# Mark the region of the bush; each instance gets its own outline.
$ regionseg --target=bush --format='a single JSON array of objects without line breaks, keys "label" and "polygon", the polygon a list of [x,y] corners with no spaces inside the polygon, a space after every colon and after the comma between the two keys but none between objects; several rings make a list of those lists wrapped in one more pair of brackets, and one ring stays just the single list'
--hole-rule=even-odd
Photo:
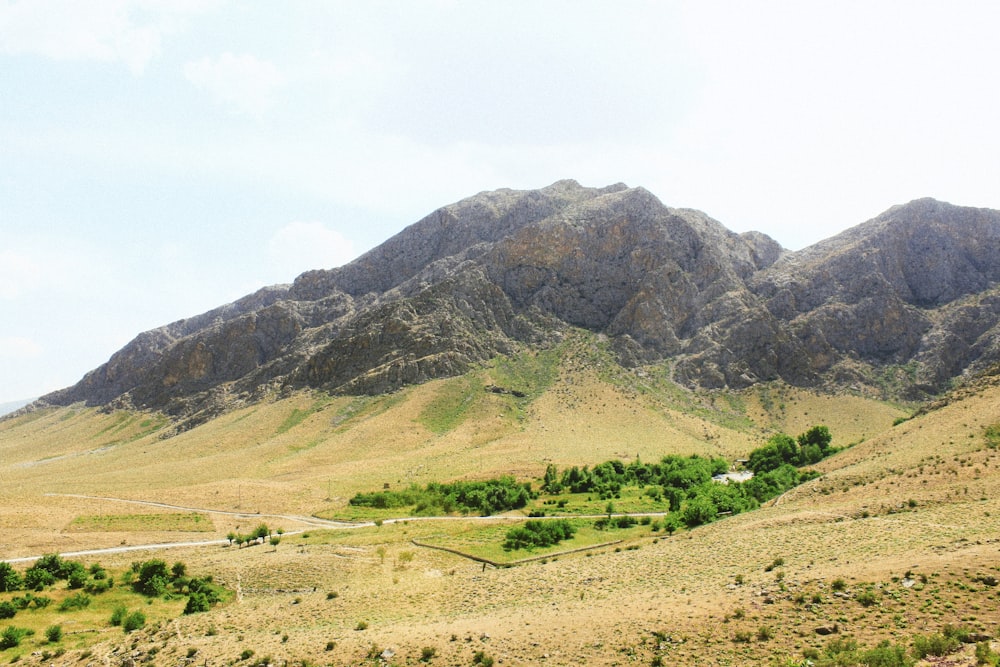
[{"label": "bush", "polygon": [[182,613],[186,615],[196,613],[209,611],[211,607],[208,597],[204,593],[198,592],[194,592],[190,596]]},{"label": "bush", "polygon": [[133,569],[137,574],[132,586],[135,591],[151,597],[161,596],[166,592],[170,577],[166,564],[163,560],[153,559],[138,564],[138,570],[133,563]]},{"label": "bush", "polygon": [[50,643],[57,643],[62,640],[63,632],[60,625],[52,625],[45,630],[46,640]]},{"label": "bush", "polygon": [[956,638],[946,636],[940,633],[924,636],[919,635],[914,638],[913,643],[913,653],[916,658],[923,659],[929,655],[938,657],[946,655],[958,649],[960,642]]},{"label": "bush", "polygon": [[0,592],[10,592],[20,590],[24,585],[23,577],[8,563],[4,562],[0,562]]},{"label": "bush", "polygon": [[977,664],[982,665],[997,665],[1000,660],[1000,656],[992,650],[989,641],[981,641],[976,644],[975,653]]},{"label": "bush", "polygon": [[507,533],[503,548],[508,551],[513,550],[550,546],[573,537],[575,529],[570,522],[564,519],[547,521],[527,521],[523,526],[510,529]]},{"label": "bush", "polygon": [[78,593],[64,599],[59,607],[59,611],[70,611],[82,609],[88,607],[91,602],[90,596],[84,593]]},{"label": "bush", "polygon": [[854,598],[864,607],[869,607],[878,603],[878,599],[875,593],[870,590],[859,592]]},{"label": "bush", "polygon": [[17,647],[24,638],[33,633],[30,629],[20,628],[13,626],[7,626],[0,636],[0,650]]},{"label": "bush", "polygon": [[884,640],[875,648],[860,653],[860,663],[868,667],[911,667],[915,662],[907,656],[905,648],[898,645],[891,645],[888,640]]},{"label": "bush", "polygon": [[122,622],[122,627],[125,632],[129,633],[142,628],[146,622],[146,616],[140,611],[134,611],[125,617]]},{"label": "bush", "polygon": [[40,591],[49,586],[53,586],[57,578],[50,572],[44,569],[32,567],[25,572],[24,579],[24,587],[34,591]]},{"label": "bush", "polygon": [[0,603],[0,619],[9,619],[14,617],[17,613],[18,609],[11,601],[5,601]]},{"label": "bush", "polygon": [[423,647],[421,652],[420,662],[428,662],[436,656],[437,652],[434,647]]},{"label": "bush", "polygon": [[127,608],[123,605],[118,605],[113,610],[110,619],[110,624],[113,626],[121,626],[127,614]]}]

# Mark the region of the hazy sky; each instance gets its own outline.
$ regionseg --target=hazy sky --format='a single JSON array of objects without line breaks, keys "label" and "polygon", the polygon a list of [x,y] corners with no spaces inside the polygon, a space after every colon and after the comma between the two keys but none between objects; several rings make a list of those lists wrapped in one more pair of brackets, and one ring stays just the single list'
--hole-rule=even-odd
[{"label": "hazy sky", "polygon": [[699,208],[735,231],[761,230],[794,250],[873,217],[891,205],[928,195],[957,204],[1000,208],[1000,4],[994,2],[762,1],[374,1],[0,0],[0,402],[35,396],[73,383],[142,331],[202,312],[269,284],[290,282],[304,270],[339,266],[440,206],[487,189],[541,187],[566,177],[594,187],[619,182],[644,186],[669,206]]}]

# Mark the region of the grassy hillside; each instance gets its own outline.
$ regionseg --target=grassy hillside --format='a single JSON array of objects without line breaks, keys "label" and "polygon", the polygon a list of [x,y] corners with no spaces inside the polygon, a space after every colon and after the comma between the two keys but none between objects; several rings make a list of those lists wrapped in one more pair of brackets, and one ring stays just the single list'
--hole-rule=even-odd
[{"label": "grassy hillside", "polygon": [[[777,385],[736,393],[685,393],[658,378],[656,368],[630,374],[609,365],[599,338],[579,337],[547,356],[505,360],[464,377],[438,381],[379,398],[336,398],[306,392],[243,409],[177,435],[161,417],[72,408],[43,412],[0,423],[1,553],[5,558],[128,544],[214,540],[264,521],[287,531],[277,546],[205,546],[150,553],[213,575],[234,592],[234,600],[210,612],[151,624],[127,639],[142,660],[173,665],[191,656],[215,664],[296,661],[302,664],[378,664],[483,664],[491,658],[504,664],[794,664],[829,650],[831,638],[873,649],[882,639],[904,648],[951,625],[973,633],[995,635],[1000,617],[998,598],[1000,506],[996,425],[1000,423],[1000,388],[986,386],[936,410],[892,426],[910,410],[853,396],[828,396]],[[411,520],[337,530],[307,517],[349,515],[348,499],[357,492],[506,474],[537,484],[547,466],[593,465],[609,459],[653,461],[672,453],[741,458],[778,429],[794,434],[813,424],[827,424],[843,451],[815,466],[824,474],[757,510],[670,535],[650,523],[600,533],[584,518],[573,541],[542,552],[504,554],[498,545],[510,524],[458,517],[448,521]],[[117,660],[125,634],[107,629],[69,645],[56,664],[75,664],[87,650],[91,660]],[[511,560],[530,555],[545,557],[510,569],[491,566],[413,542]],[[21,648],[0,652],[0,660],[38,661],[45,639],[35,635]],[[84,557],[123,571],[143,552]],[[575,546],[598,548],[563,554]]]}]

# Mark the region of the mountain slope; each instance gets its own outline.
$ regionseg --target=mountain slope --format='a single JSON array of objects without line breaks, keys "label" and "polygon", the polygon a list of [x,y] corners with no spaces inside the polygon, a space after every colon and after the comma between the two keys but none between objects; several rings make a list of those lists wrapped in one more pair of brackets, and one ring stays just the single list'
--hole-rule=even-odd
[{"label": "mountain slope", "polygon": [[631,368],[670,362],[675,381],[691,387],[737,388],[776,378],[801,386],[845,387],[915,398],[940,391],[952,378],[1000,359],[1000,213],[921,200],[897,207],[838,236],[793,254],[760,233],[737,235],[698,211],[668,208],[647,190],[618,185],[597,189],[562,180],[542,190],[486,192],[440,209],[342,268],[304,272],[291,285],[266,288],[235,303],[140,335],[77,385],[44,397],[43,403],[65,405],[76,402],[160,410],[195,422],[266,396],[307,386],[347,394],[379,394],[433,378],[458,375],[498,355],[553,346],[575,327],[607,335],[620,363]]}]

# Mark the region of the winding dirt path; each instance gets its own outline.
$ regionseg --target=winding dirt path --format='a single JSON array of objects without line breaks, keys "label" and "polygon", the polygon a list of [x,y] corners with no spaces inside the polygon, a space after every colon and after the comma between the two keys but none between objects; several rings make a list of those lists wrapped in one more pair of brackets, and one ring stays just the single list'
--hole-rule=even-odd
[{"label": "winding dirt path", "polygon": [[[261,518],[270,518],[296,522],[312,527],[341,530],[375,526],[375,521],[354,522],[336,521],[310,516],[254,512],[250,513],[176,505],[160,502],[78,494],[67,494],[49,493],[45,496],[75,498],[116,502],[168,509],[221,515],[248,519]],[[520,515],[401,517],[385,519],[382,524],[391,524],[414,521],[518,521],[566,519],[570,518],[595,519],[606,517],[607,513],[595,515],[578,515],[531,517]],[[228,539],[207,540],[134,545],[65,552],[59,554],[65,557],[84,556],[186,547],[229,545]],[[17,563],[29,562],[39,559],[41,555],[0,560],[0,562]],[[615,513],[614,516],[661,517],[666,513]],[[284,535],[292,535],[304,532],[303,530],[285,531]]]}]

